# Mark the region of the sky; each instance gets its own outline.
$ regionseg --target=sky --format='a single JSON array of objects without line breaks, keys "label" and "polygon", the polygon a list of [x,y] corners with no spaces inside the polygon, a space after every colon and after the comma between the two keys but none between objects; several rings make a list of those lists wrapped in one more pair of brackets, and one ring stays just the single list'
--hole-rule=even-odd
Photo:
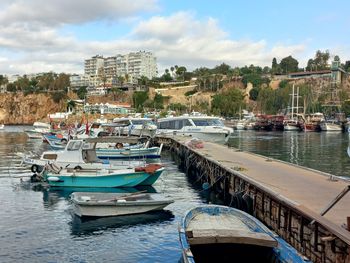
[{"label": "sky", "polygon": [[10,75],[15,74],[27,74],[52,71],[58,73],[84,73],[84,60],[98,54],[107,57],[141,50],[153,52],[156,57],[160,76],[168,68],[175,65],[184,66],[190,71],[200,67],[214,67],[224,62],[232,67],[250,65],[271,66],[272,59],[276,57],[278,62],[283,58],[291,55],[299,61],[299,67],[304,67],[309,59],[314,57],[317,50],[329,50],[331,57],[338,55],[343,63],[350,58],[350,1],[346,0],[329,1],[323,0],[295,0],[291,1],[271,0],[246,0],[242,1],[224,0],[109,0],[0,0],[0,74]]}]

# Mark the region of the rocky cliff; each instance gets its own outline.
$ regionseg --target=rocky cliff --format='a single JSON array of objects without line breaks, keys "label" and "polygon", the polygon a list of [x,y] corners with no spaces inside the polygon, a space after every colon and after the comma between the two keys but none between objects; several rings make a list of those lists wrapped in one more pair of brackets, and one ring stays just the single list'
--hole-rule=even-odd
[{"label": "rocky cliff", "polygon": [[25,96],[21,93],[5,93],[0,95],[0,123],[9,124],[31,124],[37,121],[43,120],[44,121],[48,121],[47,114],[62,111],[65,107],[63,102],[59,104],[55,103],[52,99],[50,95],[46,94],[32,94]]}]

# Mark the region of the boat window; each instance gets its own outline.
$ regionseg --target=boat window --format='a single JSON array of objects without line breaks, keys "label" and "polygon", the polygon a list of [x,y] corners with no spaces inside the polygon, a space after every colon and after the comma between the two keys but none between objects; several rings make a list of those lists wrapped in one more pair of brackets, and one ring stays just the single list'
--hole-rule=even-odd
[{"label": "boat window", "polygon": [[187,119],[183,120],[184,124],[183,122],[183,126],[193,126],[191,122]]},{"label": "boat window", "polygon": [[80,141],[73,141],[69,142],[69,143],[67,147],[67,150],[72,151],[79,150],[82,144],[82,142]]},{"label": "boat window", "polygon": [[43,159],[54,160],[58,159],[57,158],[57,154],[44,154],[43,157]]},{"label": "boat window", "polygon": [[168,129],[169,127],[169,122],[167,121],[163,121],[165,122],[160,122],[159,124],[159,128],[162,129]]},{"label": "boat window", "polygon": [[98,123],[93,123],[91,126],[91,128],[95,128],[93,129],[98,128],[100,127],[100,124]]},{"label": "boat window", "polygon": [[175,129],[175,121],[169,121],[168,125],[168,129]]},{"label": "boat window", "polygon": [[181,129],[182,129],[183,125],[183,120],[176,120],[175,123],[175,129],[178,129],[176,130]]},{"label": "boat window", "polygon": [[83,145],[83,149],[93,149],[93,145],[95,144],[92,143],[84,143]]},{"label": "boat window", "polygon": [[219,119],[192,119],[192,120],[196,126],[224,126],[223,122]]}]

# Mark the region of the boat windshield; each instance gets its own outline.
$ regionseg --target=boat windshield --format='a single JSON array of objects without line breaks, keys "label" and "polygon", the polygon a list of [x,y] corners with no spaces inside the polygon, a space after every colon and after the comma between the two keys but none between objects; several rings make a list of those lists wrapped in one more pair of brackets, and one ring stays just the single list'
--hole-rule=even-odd
[{"label": "boat windshield", "polygon": [[154,125],[154,123],[150,120],[132,120],[132,123],[135,125]]},{"label": "boat windshield", "polygon": [[224,126],[223,122],[219,119],[206,119],[200,118],[202,119],[192,119],[193,123],[197,126]]},{"label": "boat windshield", "polygon": [[67,150],[70,151],[74,151],[79,150],[82,144],[82,141],[70,141],[68,145],[67,146]]}]

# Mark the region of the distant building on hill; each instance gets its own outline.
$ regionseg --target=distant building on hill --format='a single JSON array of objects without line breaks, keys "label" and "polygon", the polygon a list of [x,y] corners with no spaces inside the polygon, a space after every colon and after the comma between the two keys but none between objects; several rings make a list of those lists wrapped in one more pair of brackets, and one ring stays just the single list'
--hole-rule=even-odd
[{"label": "distant building on hill", "polygon": [[[146,77],[150,79],[157,76],[157,66],[156,57],[150,52],[140,51],[138,52],[132,52],[124,55],[118,54],[119,55],[104,58],[103,56],[97,55],[85,60],[84,67],[84,77],[80,77],[80,81],[75,75],[75,79],[71,79],[72,87],[78,87],[76,86],[87,82],[87,86],[93,87],[104,86],[121,86],[124,84],[136,84],[142,76]],[[86,82],[81,81],[83,78]]]}]

